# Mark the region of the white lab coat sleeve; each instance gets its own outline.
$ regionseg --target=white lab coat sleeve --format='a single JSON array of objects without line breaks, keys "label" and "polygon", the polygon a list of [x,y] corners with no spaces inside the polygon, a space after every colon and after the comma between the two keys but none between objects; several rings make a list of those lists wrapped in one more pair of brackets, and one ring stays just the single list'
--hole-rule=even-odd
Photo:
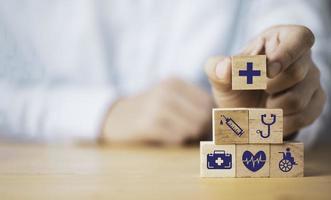
[{"label": "white lab coat sleeve", "polygon": [[50,88],[40,86],[16,87],[3,82],[0,85],[0,135],[4,138],[8,138],[17,140],[21,139],[25,141],[33,140],[52,141],[50,142],[59,141],[95,140],[100,133],[101,125],[110,106],[115,97],[115,91],[108,87],[94,86],[85,87],[79,86],[54,87]]},{"label": "white lab coat sleeve", "polygon": [[19,139],[28,140],[44,140],[51,142],[60,140],[65,141],[92,140],[97,138],[106,113],[116,95],[112,81],[108,76],[111,72],[107,70],[109,65],[106,59],[106,55],[103,51],[103,38],[100,32],[99,20],[94,2],[69,1],[71,2],[58,1],[51,4],[42,1],[32,2],[23,7],[19,2],[9,1],[0,6],[0,132],[0,136],[14,138],[15,142]]},{"label": "white lab coat sleeve", "polygon": [[[330,81],[330,73],[327,60],[330,54],[330,50],[326,44],[329,44],[330,40],[329,32],[331,32],[328,20],[330,19],[328,2],[323,0],[312,1],[308,0],[292,0],[294,1],[282,0],[275,1],[267,0],[257,0],[253,1],[243,1],[243,5],[240,10],[239,15],[240,20],[237,26],[237,39],[234,45],[233,52],[237,52],[250,40],[255,37],[264,30],[274,25],[287,24],[292,24],[303,25],[311,29],[315,36],[315,43],[312,49],[312,56],[314,61],[317,65],[321,72],[321,82],[326,91],[330,91],[330,84],[326,84]],[[328,102],[321,116],[310,126],[301,130],[296,139],[304,142],[308,145],[313,144],[319,133],[325,125],[325,120],[329,107]]]}]

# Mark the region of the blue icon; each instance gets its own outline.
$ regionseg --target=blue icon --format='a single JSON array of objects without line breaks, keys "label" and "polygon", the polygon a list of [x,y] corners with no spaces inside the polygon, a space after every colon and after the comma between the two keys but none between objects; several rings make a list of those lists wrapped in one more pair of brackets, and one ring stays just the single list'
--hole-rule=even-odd
[{"label": "blue icon", "polygon": [[251,62],[247,62],[247,69],[245,70],[239,70],[239,76],[246,76],[247,78],[247,84],[253,84],[253,77],[256,76],[261,76],[261,71],[259,70],[253,70],[253,63]]},{"label": "blue icon", "polygon": [[266,156],[265,152],[261,151],[257,152],[254,156],[250,151],[246,151],[243,153],[242,160],[243,164],[250,170],[254,172],[255,172],[261,169],[264,165],[266,161]]},{"label": "blue icon", "polygon": [[259,133],[261,137],[264,138],[268,138],[270,136],[271,132],[271,127],[276,121],[276,116],[275,114],[271,114],[271,120],[272,118],[271,122],[266,122],[266,116],[267,118],[266,114],[262,114],[264,115],[261,115],[261,122],[268,127],[268,129],[267,133],[263,133],[263,131],[261,130],[257,130],[256,132],[258,135]]},{"label": "blue icon", "polygon": [[[238,136],[240,137],[244,132],[244,131],[232,118],[224,116],[225,115],[220,116],[223,117],[226,125],[230,128],[233,132],[234,133]],[[220,124],[223,125],[223,120],[222,121],[221,119]]]},{"label": "blue icon", "polygon": [[294,159],[294,157],[292,157],[290,150],[290,148],[286,148],[286,152],[278,152],[283,154],[283,158],[284,159],[280,160],[279,165],[279,169],[284,172],[290,172],[294,165],[298,165],[297,164]]},{"label": "blue icon", "polygon": [[207,168],[210,169],[231,169],[232,167],[232,155],[229,153],[227,153],[223,150],[215,150],[213,153],[207,154]]}]

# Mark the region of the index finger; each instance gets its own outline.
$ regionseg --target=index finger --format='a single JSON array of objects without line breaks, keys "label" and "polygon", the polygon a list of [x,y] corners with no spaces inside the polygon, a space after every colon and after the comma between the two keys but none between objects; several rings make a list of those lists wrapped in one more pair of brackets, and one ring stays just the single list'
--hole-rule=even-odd
[{"label": "index finger", "polygon": [[266,38],[265,50],[268,60],[268,71],[272,71],[275,73],[270,73],[269,75],[271,78],[277,75],[281,72],[285,70],[293,63],[309,50],[313,46],[314,42],[314,36],[310,29],[306,27],[302,26],[289,26],[285,27],[280,27],[277,32],[269,33],[267,32],[265,36]]}]

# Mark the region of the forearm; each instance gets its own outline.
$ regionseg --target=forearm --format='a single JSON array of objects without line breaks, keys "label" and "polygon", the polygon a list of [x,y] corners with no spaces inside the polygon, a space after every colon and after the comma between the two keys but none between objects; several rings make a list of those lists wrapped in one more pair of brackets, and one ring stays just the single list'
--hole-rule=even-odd
[{"label": "forearm", "polygon": [[49,141],[78,139],[93,140],[97,138],[101,128],[101,123],[105,115],[107,110],[115,96],[114,92],[110,89],[106,87],[65,87],[49,88],[41,87],[19,88],[2,84],[1,87],[1,93],[0,112],[2,117],[0,129],[4,136],[27,139],[40,140],[45,140]]}]

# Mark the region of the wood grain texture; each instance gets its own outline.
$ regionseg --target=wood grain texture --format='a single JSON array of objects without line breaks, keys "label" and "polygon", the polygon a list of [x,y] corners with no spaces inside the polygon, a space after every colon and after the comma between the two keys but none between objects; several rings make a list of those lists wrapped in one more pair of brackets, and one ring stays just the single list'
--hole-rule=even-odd
[{"label": "wood grain texture", "polygon": [[[229,109],[213,109],[213,137],[215,144],[243,144],[248,143],[248,130],[249,132],[248,125],[248,109],[242,108],[231,109],[233,108]],[[234,120],[228,123],[233,123],[233,122],[241,128],[243,132],[240,136],[235,133],[228,125],[225,119],[229,119]]]},{"label": "wood grain texture", "polygon": [[[235,90],[256,90],[260,89],[262,90],[266,89],[266,83],[267,79],[266,74],[266,56],[264,55],[258,55],[254,56],[233,56],[232,59],[232,89]],[[252,84],[247,84],[247,77],[245,76],[239,76],[239,71],[242,70],[246,70],[247,68],[247,63],[249,62],[253,63],[253,70],[259,70],[260,72],[260,76],[255,76],[254,75]]]},{"label": "wood grain texture", "polygon": [[[258,144],[252,145],[248,144],[250,145],[236,145],[236,160],[237,164],[236,165],[236,177],[269,177],[269,170],[270,158],[269,160],[270,154],[270,145],[266,145]],[[250,152],[255,156],[259,151],[263,151],[265,153],[266,159],[264,160],[264,164],[262,168],[261,168],[257,171],[254,172],[248,169],[244,164],[243,155],[245,151],[249,151]],[[255,160],[259,158],[250,158],[253,159],[248,161],[251,162],[259,162]]]},{"label": "wood grain texture", "polygon": [[303,200],[317,199],[326,200],[331,199],[331,160],[329,155],[331,151],[330,146],[325,146],[325,149],[309,149],[305,156],[305,177],[293,178],[255,178],[251,179],[239,178],[199,178],[199,146],[189,148],[171,147],[166,148],[133,146],[132,145],[103,147],[97,146],[77,146],[26,144],[22,145],[0,144],[0,200],[76,200],[88,200],[92,199],[103,200],[118,199],[122,200],[141,199],[158,199],[162,200],[171,199],[188,199],[192,200],[211,199],[217,200],[222,199],[235,200],[239,199],[252,200],[284,199]]},{"label": "wood grain texture", "polygon": [[[271,158],[270,167],[270,177],[300,177],[304,176],[304,147],[303,143],[283,143],[285,144],[271,145],[271,151],[270,160]],[[287,159],[283,157],[283,152],[285,153],[288,148],[289,148],[291,155],[294,159],[295,165],[289,164],[288,163]],[[282,167],[283,171],[281,169]]]},{"label": "wood grain texture", "polygon": [[[235,177],[236,168],[235,149],[235,145],[216,145],[212,142],[200,142],[200,176],[203,177]],[[224,151],[224,153],[231,154],[232,158],[232,168],[230,169],[208,169],[207,164],[207,155],[212,153],[213,155],[214,151]]]},{"label": "wood grain texture", "polygon": [[[257,109],[249,109],[249,143],[264,143],[268,144],[275,143],[282,143],[283,141],[283,113],[282,109],[261,109],[255,108]],[[270,136],[265,138],[263,137],[261,136],[266,136],[268,135],[268,126],[262,123],[262,118],[261,120],[262,115],[265,115],[264,120],[264,122],[269,123],[271,123],[273,120],[272,114],[273,115],[275,116],[275,123],[271,125],[270,126]]]}]

